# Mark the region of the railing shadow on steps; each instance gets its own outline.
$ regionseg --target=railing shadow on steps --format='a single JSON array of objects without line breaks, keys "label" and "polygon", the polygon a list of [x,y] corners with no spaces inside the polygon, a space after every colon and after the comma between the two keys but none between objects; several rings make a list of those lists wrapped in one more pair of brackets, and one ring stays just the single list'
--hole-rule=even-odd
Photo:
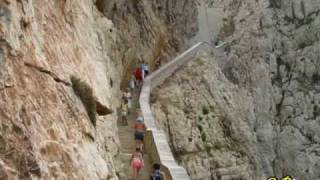
[{"label": "railing shadow on steps", "polygon": [[149,75],[144,81],[139,100],[140,106],[143,113],[147,130],[145,138],[145,146],[146,150],[150,155],[153,162],[160,162],[163,169],[169,179],[170,180],[191,180],[186,170],[182,167],[177,164],[175,160],[172,152],[166,138],[165,131],[161,130],[156,127],[155,118],[153,117],[150,105],[150,94],[153,89],[161,84],[176,71],[181,67],[192,59],[200,49],[204,49],[204,45],[208,48],[205,50],[212,49],[208,42],[199,42],[160,68],[154,72]]}]

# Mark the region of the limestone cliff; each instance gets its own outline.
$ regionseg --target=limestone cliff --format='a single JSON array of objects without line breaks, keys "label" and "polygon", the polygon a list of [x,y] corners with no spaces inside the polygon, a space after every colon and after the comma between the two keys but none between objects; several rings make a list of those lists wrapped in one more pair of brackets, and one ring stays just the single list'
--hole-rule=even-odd
[{"label": "limestone cliff", "polygon": [[119,50],[116,54],[125,66],[124,75],[124,83],[130,76],[133,69],[140,61],[148,62],[151,70],[154,68],[154,62],[157,60],[161,60],[162,64],[168,61],[171,56],[185,47],[185,40],[195,34],[197,27],[197,23],[196,19],[197,15],[196,3],[192,0],[188,0],[184,1],[180,0],[176,1],[166,0],[153,0],[149,1],[145,0],[98,0],[96,4],[98,5],[101,12],[114,22],[119,34],[116,47]]},{"label": "limestone cliff", "polygon": [[165,129],[171,142],[172,149],[176,152],[176,156],[180,163],[185,166],[193,179],[265,179],[271,176],[281,177],[285,175],[291,175],[299,179],[319,179],[320,156],[319,111],[320,33],[320,1],[309,0],[253,1],[255,0],[231,1],[219,1],[219,6],[223,5],[225,14],[224,23],[219,35],[228,43],[225,47],[223,55],[216,51],[219,56],[199,55],[195,62],[190,64],[168,81],[153,94],[153,110],[156,115],[160,126]]},{"label": "limestone cliff", "polygon": [[[61,0],[52,1],[34,0],[13,0],[11,1],[0,1],[0,150],[0,179],[117,179],[116,166],[119,147],[116,124],[117,116],[115,111],[119,103],[120,86],[128,71],[139,58],[151,62],[160,56],[168,56],[178,50],[184,44],[183,40],[195,32],[195,21],[191,18],[186,18],[179,13],[188,11],[191,15],[196,14],[193,1],[169,1],[163,6],[164,1],[116,1]],[[174,34],[173,27],[179,31]],[[177,47],[171,50],[167,47]]]}]

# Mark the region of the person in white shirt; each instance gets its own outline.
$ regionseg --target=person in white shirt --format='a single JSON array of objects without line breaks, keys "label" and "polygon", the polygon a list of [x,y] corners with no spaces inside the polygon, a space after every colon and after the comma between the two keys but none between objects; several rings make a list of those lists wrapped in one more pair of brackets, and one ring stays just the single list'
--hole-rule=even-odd
[{"label": "person in white shirt", "polygon": [[134,75],[132,75],[130,80],[129,81],[129,87],[132,93],[133,92],[134,92],[135,87],[136,85],[135,80],[136,82]]}]

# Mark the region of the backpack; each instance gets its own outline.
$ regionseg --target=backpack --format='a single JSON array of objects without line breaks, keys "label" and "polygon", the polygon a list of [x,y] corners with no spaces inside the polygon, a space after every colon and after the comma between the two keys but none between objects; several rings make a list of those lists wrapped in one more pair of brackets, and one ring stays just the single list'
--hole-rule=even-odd
[{"label": "backpack", "polygon": [[160,170],[156,170],[152,175],[151,178],[152,176],[152,180],[163,180],[162,176],[160,172]]}]

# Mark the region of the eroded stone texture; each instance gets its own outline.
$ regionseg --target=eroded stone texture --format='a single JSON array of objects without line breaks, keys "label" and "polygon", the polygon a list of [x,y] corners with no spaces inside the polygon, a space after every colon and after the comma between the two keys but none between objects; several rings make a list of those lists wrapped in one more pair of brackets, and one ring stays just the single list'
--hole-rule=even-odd
[{"label": "eroded stone texture", "polygon": [[157,100],[153,107],[155,115],[159,121],[159,125],[167,131],[169,139],[172,141],[172,147],[178,159],[183,165],[187,167],[192,179],[215,179],[227,175],[241,177],[248,180],[252,175],[250,171],[250,166],[249,149],[252,153],[257,150],[253,147],[257,142],[251,138],[253,129],[252,124],[254,120],[254,111],[250,109],[253,105],[250,101],[250,97],[244,89],[239,89],[227,80],[216,62],[211,59],[201,55],[200,58],[191,63],[181,71],[178,72],[175,77],[166,83],[156,92]]},{"label": "eroded stone texture", "polygon": [[279,177],[289,174],[299,179],[320,179],[319,168],[320,163],[319,150],[319,93],[320,33],[320,2],[312,0],[286,1],[256,1],[252,0],[240,1],[230,1],[219,2],[225,6],[225,20],[219,36],[229,43],[224,48],[224,55],[211,58],[201,56],[197,63],[190,64],[161,87],[154,95],[154,111],[161,127],[165,129],[179,160],[187,169],[193,179],[230,179],[234,178],[247,179],[265,179],[269,176],[275,175]]},{"label": "eroded stone texture", "polygon": [[[179,46],[183,46],[183,39],[193,33],[193,26],[197,22],[183,16],[170,15],[171,23],[182,23],[181,27],[186,35],[171,34],[173,26],[166,25],[166,19],[153,11],[153,2],[145,1],[117,1],[118,7],[113,6],[114,1],[60,0],[52,1],[32,0],[0,1],[0,179],[117,179],[117,157],[119,153],[119,145],[116,124],[116,109],[119,105],[120,95],[120,85],[125,76],[127,71],[139,58],[152,62],[161,56],[168,56],[176,51]],[[96,128],[91,124],[87,111],[89,107],[83,104],[72,88],[71,75],[83,81],[92,89],[93,97],[96,102],[97,118]],[[167,45],[169,40],[173,42],[177,41],[182,42],[175,49],[170,50],[173,45]],[[193,5],[190,0],[183,8],[191,10]],[[183,27],[186,23],[186,19],[191,22],[187,28]],[[175,12],[170,8],[169,12]]]},{"label": "eroded stone texture", "polygon": [[[0,111],[0,122],[1,175],[6,179],[48,179],[52,178],[59,179],[116,179],[113,157],[117,152],[118,147],[114,129],[116,116],[114,115],[98,117],[98,124],[96,130],[92,125],[81,102],[74,92],[70,85],[70,75],[79,77],[88,83],[92,88],[98,101],[105,106],[112,108],[116,107],[110,102],[117,99],[109,95],[116,94],[115,89],[111,89],[108,82],[113,73],[118,73],[107,55],[110,46],[114,40],[114,34],[107,30],[114,27],[111,21],[100,15],[91,1],[9,1],[0,5],[1,27],[1,36]],[[99,41],[99,36],[103,36],[103,42]],[[115,70],[108,72],[107,68]]]},{"label": "eroded stone texture", "polygon": [[[158,59],[163,64],[169,60],[172,55],[184,49],[186,41],[185,40],[195,34],[197,27],[197,11],[195,1],[191,0],[178,1],[166,0],[107,0],[100,0],[99,6],[102,12],[114,22],[115,26],[118,30],[119,35],[117,39],[117,45],[114,47],[119,50],[114,54],[125,66],[123,77],[125,83],[130,78],[135,67],[142,61],[148,62],[151,70],[155,68],[155,63]],[[123,84],[125,87],[127,84]]]}]

